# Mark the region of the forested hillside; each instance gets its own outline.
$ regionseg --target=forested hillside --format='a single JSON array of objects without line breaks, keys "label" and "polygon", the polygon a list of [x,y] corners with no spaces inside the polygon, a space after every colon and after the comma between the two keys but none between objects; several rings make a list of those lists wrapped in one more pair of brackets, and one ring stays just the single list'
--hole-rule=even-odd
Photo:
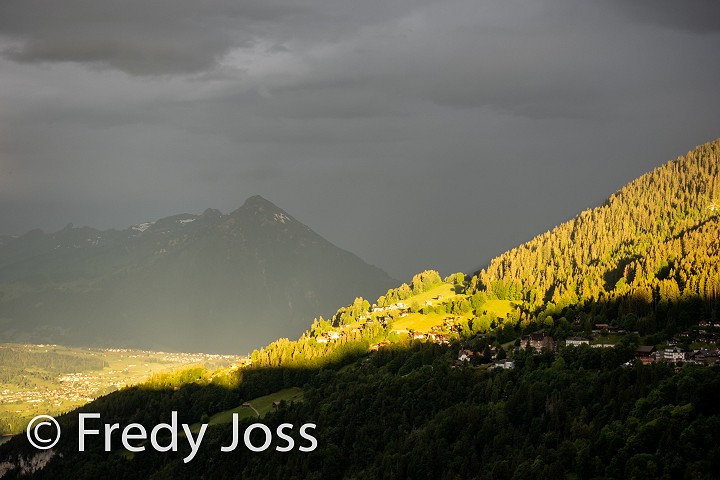
[{"label": "forested hillside", "polygon": [[720,288],[720,262],[718,258],[718,215],[720,211],[720,141],[716,140],[658,168],[632,182],[610,197],[603,206],[584,211],[575,218],[494,259],[471,281],[471,290],[492,290],[494,282],[519,283],[522,297],[533,308],[541,307],[547,302],[564,305],[636,296],[651,303],[658,301],[676,301],[678,297],[710,299],[713,303],[712,315],[717,315],[715,304]]}]

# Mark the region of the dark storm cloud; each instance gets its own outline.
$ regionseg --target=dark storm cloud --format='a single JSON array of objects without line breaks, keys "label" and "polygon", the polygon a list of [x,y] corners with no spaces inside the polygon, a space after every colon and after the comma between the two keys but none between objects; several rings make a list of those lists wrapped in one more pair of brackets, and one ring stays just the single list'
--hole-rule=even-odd
[{"label": "dark storm cloud", "polygon": [[613,0],[615,7],[621,10],[638,22],[660,25],[666,27],[701,33],[716,32],[720,31],[720,2],[713,0]]},{"label": "dark storm cloud", "polygon": [[0,3],[0,32],[16,42],[4,51],[8,57],[20,62],[77,62],[108,66],[138,75],[192,72],[210,68],[232,48],[250,44],[253,40],[253,25],[257,23],[274,22],[306,11],[303,7],[269,1],[238,1],[224,0],[192,1],[185,0],[123,1],[70,0],[59,2],[51,0],[13,0]]},{"label": "dark storm cloud", "polygon": [[[281,41],[298,37],[312,39],[319,36],[326,41],[345,34],[370,19],[400,11],[401,2],[359,2],[364,6],[358,10],[349,0],[332,2],[308,0],[149,0],[102,1],[92,0],[8,0],[0,3],[0,33],[13,43],[3,50],[7,57],[19,62],[74,62],[118,69],[133,75],[151,75],[199,72],[210,69],[235,47],[250,47],[263,38],[272,37]],[[269,52],[282,52],[286,48],[280,43],[268,47]]]},{"label": "dark storm cloud", "polygon": [[94,1],[11,0],[0,2],[0,166],[0,233],[19,233],[32,227],[59,228],[71,221],[103,228],[120,227],[184,211],[198,213],[208,207],[231,211],[252,194],[264,195],[328,238],[402,279],[428,266],[450,271],[475,269],[492,256],[601,201],[625,182],[717,135],[719,63],[712,61],[720,50],[714,2],[526,0],[475,1],[300,0],[240,2],[229,0]]}]

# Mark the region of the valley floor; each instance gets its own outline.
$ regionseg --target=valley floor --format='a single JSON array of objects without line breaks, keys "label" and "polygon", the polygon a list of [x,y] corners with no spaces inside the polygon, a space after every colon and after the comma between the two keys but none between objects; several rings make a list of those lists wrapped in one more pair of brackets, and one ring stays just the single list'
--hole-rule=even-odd
[{"label": "valley floor", "polygon": [[66,412],[85,404],[99,397],[127,386],[143,382],[156,374],[170,372],[193,365],[199,365],[215,368],[241,363],[245,358],[239,356],[196,353],[178,353],[125,349],[96,349],[50,345],[14,344],[0,344],[0,434],[19,433],[29,419],[38,414],[56,414]]}]

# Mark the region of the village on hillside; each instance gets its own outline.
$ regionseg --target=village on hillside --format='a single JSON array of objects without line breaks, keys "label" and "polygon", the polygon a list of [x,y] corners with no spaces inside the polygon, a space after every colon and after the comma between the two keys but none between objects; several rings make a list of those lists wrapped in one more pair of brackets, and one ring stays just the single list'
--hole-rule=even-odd
[{"label": "village on hillside", "polygon": [[[484,365],[490,368],[514,369],[513,353],[525,349],[537,353],[546,352],[556,352],[564,348],[576,348],[586,345],[590,348],[612,348],[625,337],[632,335],[639,336],[638,331],[627,331],[617,326],[604,323],[595,323],[588,336],[575,335],[562,339],[557,339],[543,330],[527,334],[503,345],[486,345],[480,350],[474,350],[462,333],[469,319],[467,315],[457,314],[434,315],[425,313],[425,308],[431,309],[463,295],[446,295],[434,293],[447,290],[448,284],[431,290],[432,295],[423,295],[421,304],[417,301],[418,297],[381,306],[374,304],[356,318],[355,322],[339,325],[315,337],[316,343],[325,344],[357,338],[371,325],[378,324],[396,337],[445,345],[459,342],[460,346],[454,366]],[[640,345],[636,348],[634,361],[644,364],[659,362],[678,364],[720,365],[720,322],[700,321],[698,325],[673,337],[662,345]],[[490,314],[497,313],[498,324],[503,324],[499,312],[509,317],[508,309],[513,309],[512,301],[490,300],[496,309],[501,305],[506,310],[502,312],[486,311]],[[386,339],[369,345],[370,352],[391,346],[393,342]],[[478,333],[475,338],[483,339],[487,335]]]}]

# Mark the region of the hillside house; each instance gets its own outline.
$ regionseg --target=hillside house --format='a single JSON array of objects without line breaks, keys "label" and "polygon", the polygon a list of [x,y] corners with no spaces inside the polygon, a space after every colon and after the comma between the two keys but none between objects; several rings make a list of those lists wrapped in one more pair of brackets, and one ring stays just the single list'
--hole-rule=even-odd
[{"label": "hillside house", "polygon": [[589,340],[581,337],[571,337],[566,339],[566,345],[569,346],[574,346],[576,347],[585,344],[585,345],[589,345]]},{"label": "hillside house", "polygon": [[522,337],[521,344],[524,348],[528,349],[532,349],[536,352],[540,352],[544,348],[551,350],[555,350],[556,343],[553,337],[544,332],[538,332]]},{"label": "hillside house", "polygon": [[443,344],[448,344],[448,339],[447,341],[446,335],[442,334],[434,334],[434,340],[436,343]]},{"label": "hillside house", "polygon": [[654,356],[656,350],[654,346],[638,346],[635,352],[637,357],[641,363],[646,364],[653,363],[655,360],[655,354]]},{"label": "hillside house", "polygon": [[710,366],[720,363],[720,358],[718,354],[717,350],[700,349],[694,352],[688,353],[688,360],[693,363]]},{"label": "hillside house", "polygon": [[677,347],[673,347],[671,348],[667,348],[662,351],[659,360],[672,363],[683,362],[685,359],[685,352],[681,349]]},{"label": "hillside house", "polygon": [[464,349],[459,351],[458,356],[458,361],[465,362],[470,362],[475,353],[471,350]]}]

